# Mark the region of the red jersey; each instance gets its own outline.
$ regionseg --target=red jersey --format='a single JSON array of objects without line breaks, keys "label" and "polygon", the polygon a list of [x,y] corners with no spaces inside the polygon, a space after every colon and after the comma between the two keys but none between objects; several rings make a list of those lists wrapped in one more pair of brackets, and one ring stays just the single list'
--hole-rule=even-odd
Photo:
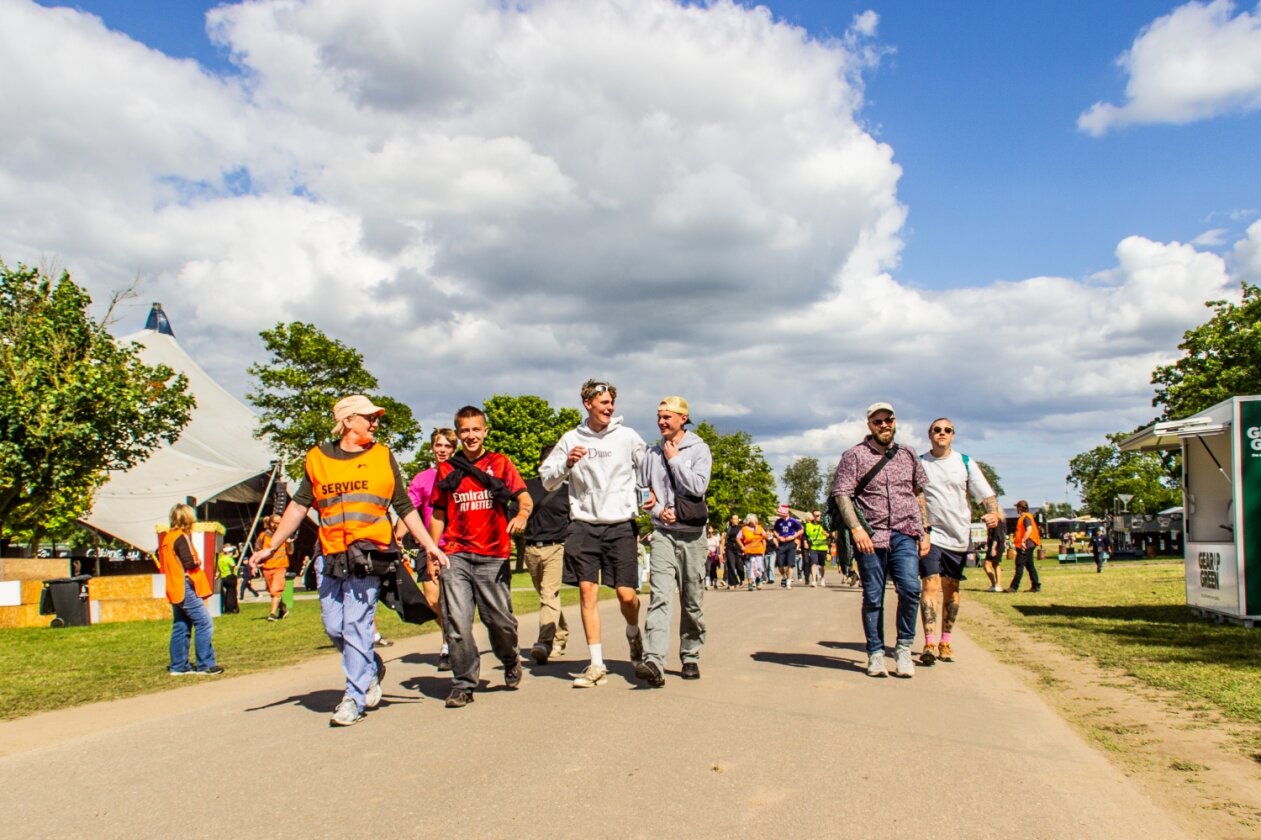
[{"label": "red jersey", "polygon": [[[433,508],[443,510],[446,515],[443,549],[445,553],[466,553],[507,559],[511,552],[511,541],[507,531],[507,518],[503,509],[493,501],[491,491],[471,476],[465,475],[452,493],[445,491],[439,486],[454,469],[449,462],[438,463]],[[473,464],[479,469],[504,483],[513,497],[526,490],[524,483],[510,459],[500,453],[484,452]]]}]

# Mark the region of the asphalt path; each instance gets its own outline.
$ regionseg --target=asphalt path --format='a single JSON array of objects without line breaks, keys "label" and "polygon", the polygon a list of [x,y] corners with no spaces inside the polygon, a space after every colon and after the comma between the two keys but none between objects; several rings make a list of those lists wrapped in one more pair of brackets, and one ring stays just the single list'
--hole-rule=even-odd
[{"label": "asphalt path", "polygon": [[[912,680],[866,677],[857,589],[833,587],[706,592],[707,640],[698,681],[680,680],[677,658],[668,663],[666,687],[647,689],[632,674],[621,622],[611,601],[602,605],[610,680],[594,689],[573,689],[570,680],[587,662],[576,607],[566,613],[577,635],[566,655],[538,668],[529,662],[519,691],[504,690],[500,665],[489,652],[483,655],[482,688],[466,709],[443,708],[450,681],[436,670],[436,634],[407,640],[381,651],[388,662],[384,702],[355,727],[330,729],[327,721],[342,692],[341,668],[335,654],[264,674],[191,680],[174,691],[55,712],[0,724],[0,813],[5,835],[28,837],[219,837],[243,834],[276,837],[613,837],[1098,838],[1184,838],[1160,808],[1094,750],[1011,671],[967,638],[967,602],[955,638],[956,661],[919,669]],[[535,639],[537,617],[521,616],[522,652]]]}]

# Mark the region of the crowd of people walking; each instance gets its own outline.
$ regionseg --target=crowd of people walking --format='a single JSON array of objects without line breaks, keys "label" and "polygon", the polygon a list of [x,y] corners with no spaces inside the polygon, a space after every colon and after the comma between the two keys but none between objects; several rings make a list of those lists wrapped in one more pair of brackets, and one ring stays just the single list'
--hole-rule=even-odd
[{"label": "crowd of people walking", "polygon": [[[454,414],[454,429],[436,429],[430,440],[435,464],[406,482],[392,453],[374,438],[383,409],[359,394],[334,405],[331,440],[307,452],[303,479],[282,515],[270,518],[242,570],[245,579],[262,569],[272,601],[271,620],[284,619],[283,587],[289,541],[312,509],[319,520],[318,588],[324,629],[342,656],[346,688],[330,724],[352,726],[380,703],[385,664],[374,650],[377,599],[399,596],[399,575],[416,575],[424,601],[444,632],[438,668],[452,673],[446,707],[458,709],[474,702],[480,683],[481,656],[473,635],[474,610],[479,614],[509,690],[520,688],[523,678],[519,623],[512,610],[509,559],[517,539],[540,603],[538,626],[528,657],[541,666],[570,648],[570,626],[560,605],[561,583],[578,587],[581,624],[589,659],[571,683],[578,689],[598,688],[609,678],[598,590],[612,588],[625,629],[626,651],[636,677],[651,689],[664,687],[676,617],[680,676],[698,680],[707,631],[703,607],[705,590],[747,591],[826,587],[831,566],[843,585],[862,588],[861,612],[869,677],[888,677],[883,616],[886,582],[897,592],[893,674],[912,678],[917,625],[924,627],[919,665],[954,660],[951,636],[960,612],[962,575],[972,542],[969,496],[984,506],[989,535],[985,566],[993,590],[1001,589],[1000,568],[1006,541],[997,499],[982,471],[953,447],[955,424],[944,416],[930,424],[930,451],[921,456],[896,441],[896,418],[891,404],[877,401],[866,412],[868,435],[842,455],[829,489],[829,516],[817,509],[799,516],[782,504],[767,529],[755,513],[731,514],[722,532],[713,530],[705,500],[713,466],[706,442],[690,430],[690,406],[683,396],[669,395],[656,405],[658,439],[650,446],[615,413],[617,388],[593,378],[580,387],[585,419],[542,453],[537,478],[525,481],[509,457],[486,449],[487,419],[481,408],[466,405]],[[190,514],[177,504],[160,553],[175,617],[170,666],[173,674],[195,669],[188,657],[189,630],[196,628],[199,668],[218,673],[207,625],[194,603],[210,593],[188,540],[179,540]],[[1018,503],[1015,589],[1027,570],[1035,592],[1041,585],[1032,557],[1041,537],[1024,501]],[[651,518],[647,568],[648,602],[644,610],[637,518],[643,511]],[[399,547],[409,534],[422,549],[415,570]]]}]

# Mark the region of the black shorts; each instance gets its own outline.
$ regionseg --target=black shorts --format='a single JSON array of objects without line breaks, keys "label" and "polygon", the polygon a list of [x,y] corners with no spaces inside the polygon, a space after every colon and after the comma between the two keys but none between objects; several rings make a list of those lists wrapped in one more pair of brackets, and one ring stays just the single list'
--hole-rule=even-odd
[{"label": "black shorts", "polygon": [[592,582],[615,588],[624,587],[639,589],[639,578],[637,544],[638,531],[634,520],[608,524],[594,524],[575,520],[570,523],[565,542],[562,580],[565,584],[576,585],[581,582]]},{"label": "black shorts", "polygon": [[776,555],[775,566],[778,568],[790,568],[795,567],[796,563],[797,549],[795,544],[787,543],[789,544],[782,544],[776,547]]},{"label": "black shorts", "polygon": [[934,545],[927,554],[919,559],[919,571],[920,577],[927,577],[936,574],[959,581],[966,580],[963,571],[966,562],[967,552],[947,550]]}]

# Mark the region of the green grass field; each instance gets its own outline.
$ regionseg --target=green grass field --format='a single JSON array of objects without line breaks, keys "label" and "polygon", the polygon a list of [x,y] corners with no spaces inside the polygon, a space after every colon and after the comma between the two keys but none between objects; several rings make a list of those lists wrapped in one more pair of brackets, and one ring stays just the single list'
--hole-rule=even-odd
[{"label": "green grass field", "polygon": [[[1110,668],[1117,668],[1145,683],[1177,693],[1191,705],[1210,703],[1231,719],[1254,724],[1261,723],[1261,630],[1213,622],[1194,617],[1185,603],[1184,568],[1181,560],[1138,561],[1110,564],[1098,575],[1092,563],[1062,565],[1049,560],[1039,566],[1043,587],[1040,593],[1007,594],[968,592],[965,608],[979,603],[1023,629]],[[984,573],[970,570],[965,588],[985,586]],[[1005,582],[1011,577],[1012,565],[1003,563]]]},{"label": "green grass field", "polygon": [[[0,630],[0,719],[11,719],[55,709],[170,689],[209,677],[171,677],[167,673],[170,620],[101,624],[89,627],[10,629]],[[323,631],[316,599],[298,599],[288,618],[279,622],[267,622],[267,599],[247,599],[238,614],[222,616],[215,620],[214,642],[217,659],[229,675],[251,673],[290,664],[331,652],[332,647]],[[402,623],[391,610],[378,609],[378,630],[389,640],[438,631],[434,622],[419,626]],[[522,615],[538,611],[538,598],[532,590],[513,592],[514,613]],[[575,588],[563,587],[562,604],[575,605],[579,594]],[[527,618],[522,623],[521,637],[526,643],[534,638],[534,629]],[[513,575],[513,589],[530,588],[529,575]]]}]

